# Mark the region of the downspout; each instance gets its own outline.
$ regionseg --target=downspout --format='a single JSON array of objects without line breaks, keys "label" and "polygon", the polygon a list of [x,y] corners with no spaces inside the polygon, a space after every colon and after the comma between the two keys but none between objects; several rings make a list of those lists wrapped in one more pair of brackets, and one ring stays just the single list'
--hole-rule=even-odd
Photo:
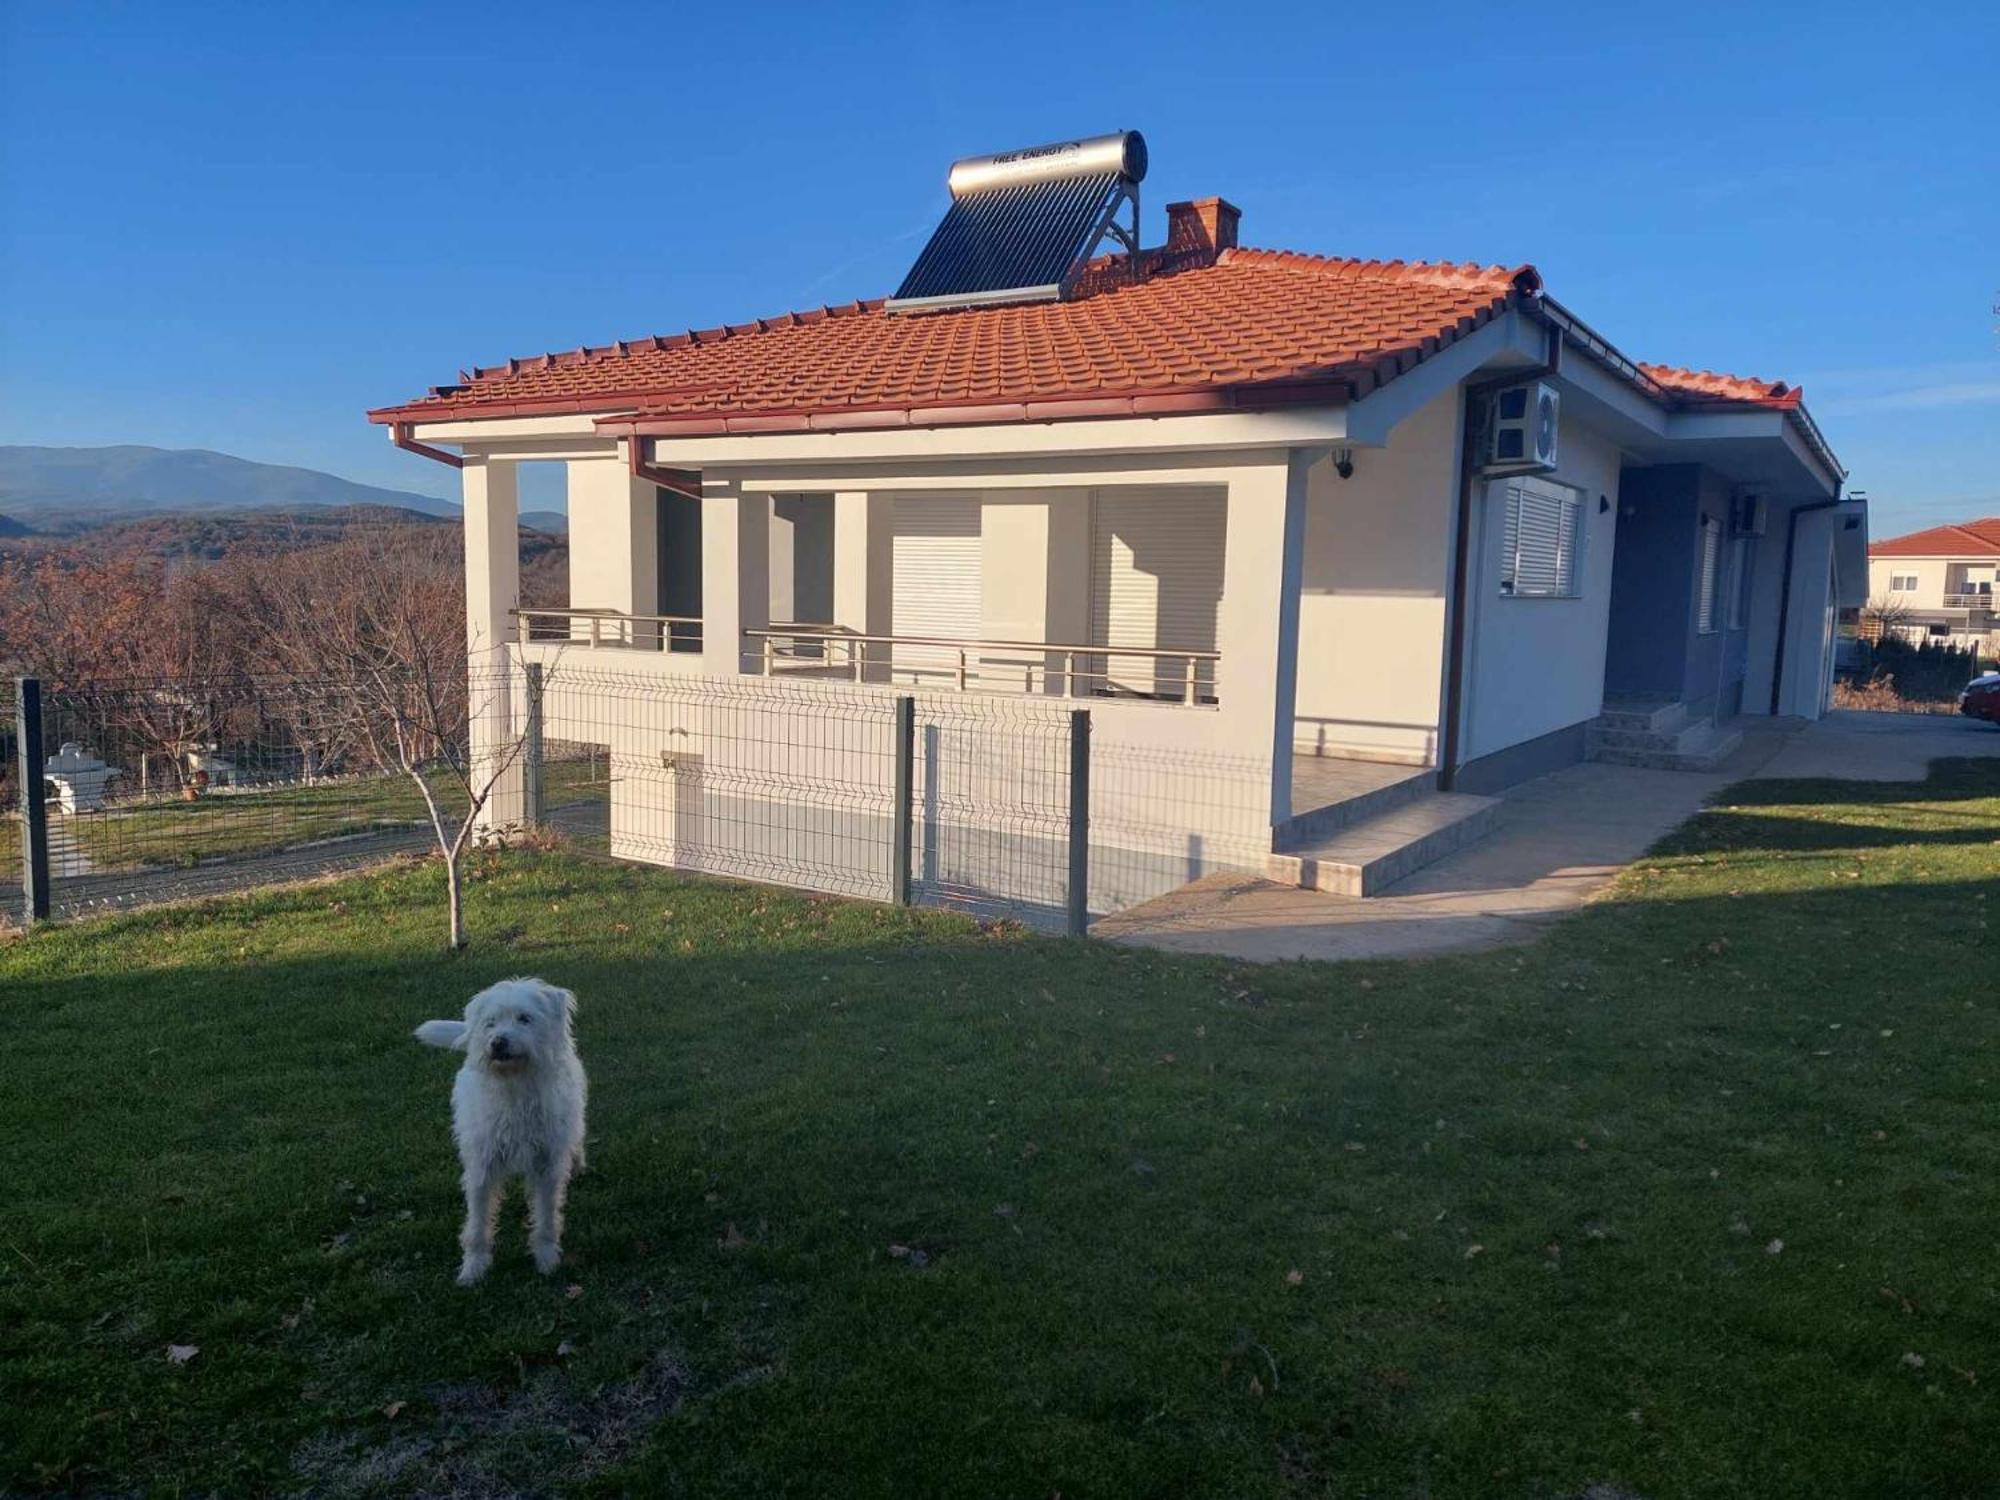
[{"label": "downspout", "polygon": [[1844,503],[1839,493],[1837,481],[1833,499],[1794,508],[1789,515],[1786,546],[1781,576],[1779,611],[1773,665],[1769,712],[1775,718],[1779,713],[1784,675],[1796,541],[1799,518],[1804,515],[1834,508]]},{"label": "downspout", "polygon": [[464,457],[413,439],[411,423],[391,423],[388,429],[392,444],[399,449],[456,468],[463,468]]},{"label": "downspout", "polygon": [[635,431],[627,436],[626,442],[630,472],[634,477],[684,498],[698,501],[703,498],[698,474],[687,471],[663,469],[647,463],[644,458],[644,439]]},{"label": "downspout", "polygon": [[1437,783],[1439,790],[1453,791],[1460,770],[1468,600],[1470,595],[1472,502],[1479,469],[1479,398],[1491,391],[1560,372],[1564,332],[1557,323],[1545,320],[1546,350],[1543,363],[1464,386],[1458,488],[1452,566],[1451,622],[1448,645],[1445,706]]}]

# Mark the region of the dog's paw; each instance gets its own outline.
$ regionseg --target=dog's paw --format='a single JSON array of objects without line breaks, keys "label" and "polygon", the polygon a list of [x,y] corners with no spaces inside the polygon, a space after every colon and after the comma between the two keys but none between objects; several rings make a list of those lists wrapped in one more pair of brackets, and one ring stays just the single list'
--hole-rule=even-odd
[{"label": "dog's paw", "polygon": [[492,1262],[491,1253],[481,1253],[467,1252],[463,1258],[457,1280],[460,1286],[472,1286],[483,1278],[489,1269]]},{"label": "dog's paw", "polygon": [[560,1264],[562,1256],[558,1245],[551,1243],[538,1243],[533,1246],[533,1258],[537,1271],[544,1275],[552,1274]]}]

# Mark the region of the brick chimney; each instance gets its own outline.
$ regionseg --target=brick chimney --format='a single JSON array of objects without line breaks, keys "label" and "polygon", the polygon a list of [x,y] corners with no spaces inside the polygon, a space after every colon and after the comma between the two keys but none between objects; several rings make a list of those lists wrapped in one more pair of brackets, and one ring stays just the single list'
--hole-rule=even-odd
[{"label": "brick chimney", "polygon": [[1171,254],[1203,253],[1211,260],[1222,251],[1237,246],[1241,209],[1219,197],[1167,204],[1168,228],[1167,250]]}]

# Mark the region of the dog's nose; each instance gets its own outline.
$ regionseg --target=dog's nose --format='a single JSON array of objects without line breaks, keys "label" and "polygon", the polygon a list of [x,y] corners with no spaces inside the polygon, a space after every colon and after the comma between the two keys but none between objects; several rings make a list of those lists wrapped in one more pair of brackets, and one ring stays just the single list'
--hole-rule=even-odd
[{"label": "dog's nose", "polygon": [[489,1045],[489,1054],[495,1058],[503,1059],[511,1055],[511,1044],[504,1038],[497,1038]]}]

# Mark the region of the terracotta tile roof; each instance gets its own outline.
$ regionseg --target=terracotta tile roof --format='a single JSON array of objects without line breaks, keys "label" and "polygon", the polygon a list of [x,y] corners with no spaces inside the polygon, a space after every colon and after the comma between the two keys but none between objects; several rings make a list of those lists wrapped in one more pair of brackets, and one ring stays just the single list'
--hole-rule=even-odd
[{"label": "terracotta tile roof", "polygon": [[[1070,300],[907,314],[887,312],[879,299],[521,359],[468,372],[417,400],[368,413],[383,424],[588,413],[607,431],[665,434],[765,433],[1166,414],[1357,400],[1518,303],[1540,298],[1542,281],[1533,268],[1346,259],[1175,241],[1142,255],[1142,276],[1134,280],[1125,256],[1104,257],[1085,269]],[[1663,365],[1632,365],[1609,349],[1614,368],[1637,369],[1646,394],[1672,408],[1745,407],[1784,411],[1838,473],[1838,466],[1792,385]]]},{"label": "terracotta tile roof", "polygon": [[1872,543],[1868,553],[1872,557],[2000,557],[2000,517],[1990,517],[1959,524],[1950,524]]},{"label": "terracotta tile roof", "polygon": [[1785,409],[1797,408],[1802,400],[1802,390],[1782,382],[1643,362],[1637,368],[1679,400],[1692,404],[1748,404]]},{"label": "terracotta tile roof", "polygon": [[703,430],[769,430],[814,425],[868,425],[869,413],[924,413],[938,420],[975,420],[981,408],[1030,406],[1039,416],[1110,415],[1112,409],[1166,411],[1358,397],[1477,328],[1540,284],[1532,268],[1346,260],[1233,248],[1197,257],[1148,251],[1148,276],[1134,283],[1115,260],[1092,267],[1086,294],[1068,301],[971,308],[922,315],[885,313],[881,301],[865,301],[719,328],[545,355],[474,371],[418,400],[369,413],[378,422],[575,412],[631,413]]}]

